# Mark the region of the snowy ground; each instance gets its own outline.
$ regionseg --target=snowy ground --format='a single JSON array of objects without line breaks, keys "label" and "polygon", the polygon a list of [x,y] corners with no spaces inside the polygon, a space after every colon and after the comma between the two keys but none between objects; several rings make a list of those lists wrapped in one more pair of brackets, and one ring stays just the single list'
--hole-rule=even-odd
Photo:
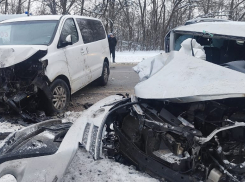
[{"label": "snowy ground", "polygon": [[145,58],[156,56],[156,55],[161,53],[166,54],[164,53],[166,52],[158,50],[160,51],[137,51],[133,52],[133,51],[116,52],[115,55],[115,62],[118,63],[134,63],[141,62],[143,58],[144,59],[147,59]]},{"label": "snowy ground", "polygon": [[[133,166],[127,166],[117,163],[112,160],[108,159],[103,159],[96,161],[93,160],[89,153],[88,153],[83,149],[79,149],[76,154],[73,161],[69,167],[63,179],[63,182],[70,182],[87,181],[94,182],[92,181],[100,182],[104,182],[108,181],[113,182],[135,182],[139,181],[150,182],[156,182],[159,181],[145,174],[135,170]],[[138,51],[134,52],[116,52],[116,63],[136,63],[141,61],[146,58],[155,56],[161,53],[165,54],[164,51]],[[18,119],[10,120],[2,118],[0,120],[0,132],[12,132],[21,129],[25,127],[23,121]],[[80,116],[81,112],[76,112],[70,111],[65,113],[65,119],[63,119],[63,122],[73,122]],[[4,180],[0,178],[0,182],[12,182],[15,180],[11,180],[11,177],[7,176]]]},{"label": "snowy ground", "polygon": [[148,175],[135,170],[133,166],[126,166],[116,162],[110,159],[103,159],[95,161],[92,158],[84,149],[79,149],[71,164],[66,173],[66,174],[63,179],[63,182],[74,182],[74,181],[78,182],[82,181],[93,182],[136,182],[142,181],[147,182],[157,182],[157,180],[148,176]]},{"label": "snowy ground", "polygon": [[11,118],[5,117],[0,118],[0,133],[7,132],[12,132],[17,131],[25,127],[26,126],[26,122],[25,124],[22,119],[21,119],[16,116],[15,116]]}]

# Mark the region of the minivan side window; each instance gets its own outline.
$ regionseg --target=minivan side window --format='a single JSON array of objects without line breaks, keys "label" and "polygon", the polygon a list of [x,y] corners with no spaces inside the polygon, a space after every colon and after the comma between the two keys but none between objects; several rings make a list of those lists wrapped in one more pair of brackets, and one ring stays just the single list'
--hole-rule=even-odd
[{"label": "minivan side window", "polygon": [[73,44],[79,41],[77,29],[74,21],[72,18],[70,18],[66,20],[63,26],[60,37],[58,45],[58,47],[61,47],[61,43],[66,41],[66,37],[69,35],[71,35],[72,39],[72,44]]},{"label": "minivan side window", "polygon": [[93,42],[107,38],[106,37],[105,32],[103,26],[101,22],[97,20],[85,19],[77,18],[76,20],[78,24],[80,31],[82,35],[83,40],[85,44],[88,43]]}]

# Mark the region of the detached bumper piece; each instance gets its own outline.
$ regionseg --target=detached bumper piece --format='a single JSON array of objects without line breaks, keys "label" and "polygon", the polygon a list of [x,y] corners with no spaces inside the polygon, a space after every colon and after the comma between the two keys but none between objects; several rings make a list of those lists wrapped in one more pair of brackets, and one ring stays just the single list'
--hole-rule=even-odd
[{"label": "detached bumper piece", "polygon": [[98,160],[101,155],[101,138],[103,131],[103,122],[108,112],[114,105],[113,103],[121,100],[123,96],[111,96],[106,98],[95,104],[87,110],[83,112],[82,116],[77,121],[71,125],[71,123],[64,123],[60,120],[49,120],[34,124],[11,134],[6,138],[6,133],[0,134],[0,137],[5,138],[0,146],[0,178],[7,174],[13,175],[17,180],[19,182],[31,182],[36,181],[61,182],[63,176],[67,168],[75,155],[78,148],[81,144]]}]

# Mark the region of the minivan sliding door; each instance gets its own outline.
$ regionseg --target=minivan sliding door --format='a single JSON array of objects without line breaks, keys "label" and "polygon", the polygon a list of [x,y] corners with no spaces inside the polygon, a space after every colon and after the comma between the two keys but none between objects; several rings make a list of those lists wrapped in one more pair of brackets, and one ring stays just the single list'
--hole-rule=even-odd
[{"label": "minivan sliding door", "polygon": [[86,64],[92,72],[90,74],[93,79],[95,79],[101,76],[104,59],[104,53],[106,48],[109,49],[105,45],[104,41],[107,41],[105,31],[101,22],[97,20],[81,18],[76,18],[77,23],[79,27],[83,40],[84,44],[86,47],[87,56],[87,60]]}]

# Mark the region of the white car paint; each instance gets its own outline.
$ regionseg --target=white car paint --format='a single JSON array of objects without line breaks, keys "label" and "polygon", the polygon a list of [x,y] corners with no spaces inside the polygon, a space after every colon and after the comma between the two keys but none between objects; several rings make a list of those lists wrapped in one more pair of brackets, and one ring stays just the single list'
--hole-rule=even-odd
[{"label": "white car paint", "polygon": [[[51,83],[59,76],[65,76],[70,83],[71,93],[73,93],[77,91],[91,82],[98,78],[102,75],[102,69],[104,61],[108,59],[108,65],[110,61],[110,57],[108,41],[107,36],[105,31],[105,39],[87,44],[84,44],[79,28],[76,21],[76,18],[89,19],[96,20],[102,22],[98,19],[87,17],[71,15],[48,15],[44,16],[35,16],[25,17],[3,21],[0,24],[5,23],[28,21],[53,20],[60,20],[57,28],[56,33],[51,44],[46,46],[39,45],[31,46],[26,45],[16,46],[0,46],[0,56],[2,55],[9,58],[5,59],[3,65],[1,62],[2,67],[7,67],[18,63],[25,60],[35,53],[39,50],[47,50],[48,54],[39,60],[41,61],[48,60],[48,65],[46,69],[45,74]],[[73,19],[76,25],[77,33],[78,31],[79,40],[77,43],[61,48],[57,47],[60,36],[65,20],[69,19],[69,17]],[[12,56],[5,56],[5,52],[1,50],[6,50],[4,49],[8,49],[7,54]],[[14,49],[16,54],[21,53],[15,56],[10,50]]]},{"label": "white car paint", "polygon": [[[245,74],[196,58],[177,51],[172,51],[167,59],[163,61],[164,65],[161,69],[146,80],[139,83],[135,87],[135,93],[136,97],[144,99],[158,99],[169,100],[172,102],[189,102],[220,99],[239,97],[245,97]],[[155,89],[148,89],[153,88]]]}]

